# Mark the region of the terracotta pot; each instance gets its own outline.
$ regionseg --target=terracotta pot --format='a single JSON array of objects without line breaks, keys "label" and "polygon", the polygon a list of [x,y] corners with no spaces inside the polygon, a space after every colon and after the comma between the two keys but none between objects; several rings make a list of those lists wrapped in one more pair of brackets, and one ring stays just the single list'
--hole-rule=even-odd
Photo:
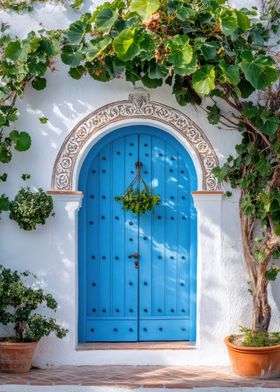
[{"label": "terracotta pot", "polygon": [[272,378],[276,378],[280,376],[280,344],[275,346],[263,347],[247,347],[236,345],[230,342],[230,337],[226,337],[224,341],[227,347],[232,366],[233,372],[240,376],[249,377]]},{"label": "terracotta pot", "polygon": [[33,355],[37,346],[37,342],[25,342],[21,343],[0,341],[0,371],[10,373],[25,373],[30,371],[32,364]]}]

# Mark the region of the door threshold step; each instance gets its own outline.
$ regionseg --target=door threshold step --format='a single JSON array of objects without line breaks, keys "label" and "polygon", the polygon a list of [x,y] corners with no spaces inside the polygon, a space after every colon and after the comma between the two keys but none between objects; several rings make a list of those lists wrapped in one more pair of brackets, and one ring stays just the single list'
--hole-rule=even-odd
[{"label": "door threshold step", "polygon": [[190,350],[195,349],[194,342],[178,341],[172,341],[168,342],[95,342],[79,343],[76,347],[76,351],[97,350]]}]

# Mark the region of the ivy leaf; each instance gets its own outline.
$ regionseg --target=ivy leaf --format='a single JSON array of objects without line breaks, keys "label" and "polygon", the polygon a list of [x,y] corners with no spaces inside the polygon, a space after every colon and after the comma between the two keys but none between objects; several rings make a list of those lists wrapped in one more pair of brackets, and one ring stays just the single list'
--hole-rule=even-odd
[{"label": "ivy leaf", "polygon": [[238,87],[239,91],[240,91],[242,99],[243,98],[248,98],[255,90],[255,89],[247,80],[242,77],[240,82],[237,87]]},{"label": "ivy leaf", "polygon": [[245,15],[242,11],[238,10],[235,10],[236,15],[237,17],[238,25],[243,32],[247,31],[250,27],[251,23],[250,20],[247,15]]},{"label": "ivy leaf", "polygon": [[212,106],[207,106],[209,113],[207,117],[210,124],[214,125],[219,123],[220,119],[220,110],[216,104],[215,104],[211,107]]},{"label": "ivy leaf", "polygon": [[34,89],[39,90],[39,91],[44,89],[46,86],[46,80],[47,79],[38,77],[36,78],[32,81],[32,85]]},{"label": "ivy leaf", "polygon": [[86,24],[83,22],[79,20],[70,25],[69,28],[67,35],[68,41],[72,44],[80,44],[83,39],[85,35],[86,29]]},{"label": "ivy leaf", "polygon": [[152,14],[154,14],[159,8],[160,4],[159,0],[132,0],[131,3],[130,8],[131,12],[135,12],[144,20],[148,20]]},{"label": "ivy leaf", "polygon": [[21,177],[23,181],[24,180],[25,181],[31,178],[31,175],[27,173],[23,173]]},{"label": "ivy leaf", "polygon": [[176,18],[180,20],[181,21],[185,21],[190,18],[190,16],[194,14],[193,10],[190,8],[184,7],[186,6],[181,6],[180,8],[176,9]]},{"label": "ivy leaf", "polygon": [[29,63],[28,66],[28,70],[35,76],[43,76],[47,70],[47,64],[43,62],[35,63]]},{"label": "ivy leaf", "polygon": [[238,27],[238,19],[236,14],[235,11],[229,8],[224,8],[220,11],[219,20],[222,32],[227,36],[228,36],[234,33]]},{"label": "ivy leaf", "polygon": [[68,73],[72,78],[77,80],[81,79],[81,78],[84,74],[85,73],[85,69],[84,67],[80,65],[80,66],[75,67],[71,67],[69,71],[68,72]]},{"label": "ivy leaf", "polygon": [[16,61],[20,56],[22,52],[22,49],[19,41],[17,40],[18,41],[13,41],[9,43],[5,49],[5,56],[10,59],[14,61]]},{"label": "ivy leaf", "polygon": [[77,10],[81,7],[84,2],[84,0],[75,0],[74,2],[70,4],[70,7],[76,10]]},{"label": "ivy leaf", "polygon": [[233,64],[229,66],[227,65],[225,60],[224,59],[220,62],[219,66],[222,71],[223,78],[225,79],[225,82],[228,82],[234,86],[238,85],[238,84],[240,81],[240,72],[239,67],[237,64]]},{"label": "ivy leaf", "polygon": [[8,197],[3,194],[1,195],[0,196],[0,212],[4,211],[8,211],[10,208],[10,203]]},{"label": "ivy leaf", "polygon": [[185,35],[176,35],[171,39],[173,40],[167,40],[166,42],[170,50],[170,53],[168,57],[168,61],[172,64],[177,67],[183,67],[187,65],[191,62],[193,55],[193,50],[191,46],[190,44],[189,46],[189,38]]},{"label": "ivy leaf", "polygon": [[112,40],[112,38],[108,36],[102,40],[97,42],[93,40],[89,43],[87,52],[86,53],[86,57],[87,61],[92,61],[96,58],[111,44]]},{"label": "ivy leaf", "polygon": [[270,137],[270,139],[273,139],[277,132],[279,128],[280,122],[279,117],[275,116],[271,116],[264,122],[260,125],[259,126],[262,132]]},{"label": "ivy leaf", "polygon": [[67,45],[63,47],[61,57],[63,63],[72,66],[70,67],[74,67],[78,66],[83,59],[83,55],[81,51],[76,48],[75,46]]},{"label": "ivy leaf", "polygon": [[204,65],[192,75],[192,83],[194,88],[197,93],[204,95],[208,95],[215,87],[215,70],[213,65],[205,64],[207,65]]},{"label": "ivy leaf", "polygon": [[206,60],[213,60],[216,58],[217,54],[217,46],[218,46],[216,42],[205,42],[201,47],[201,51],[203,55]]},{"label": "ivy leaf", "polygon": [[6,173],[2,173],[4,174],[0,175],[0,181],[5,182],[6,182],[7,178],[8,178],[8,174]]},{"label": "ivy leaf", "polygon": [[274,264],[265,272],[265,276],[266,280],[271,281],[275,281],[279,272],[280,272],[280,268],[278,267]]},{"label": "ivy leaf", "polygon": [[148,88],[156,88],[162,86],[162,79],[160,78],[158,79],[154,78],[150,78],[146,73],[141,79],[144,86]]},{"label": "ivy leaf", "polygon": [[26,132],[20,132],[16,130],[12,130],[9,135],[10,139],[14,142],[15,148],[18,151],[25,151],[29,149],[31,145],[31,139],[30,135]]},{"label": "ivy leaf", "polygon": [[39,119],[40,123],[45,124],[48,122],[48,118],[47,118],[43,116],[44,117],[40,117]]},{"label": "ivy leaf", "polygon": [[174,74],[183,75],[190,75],[194,73],[197,69],[197,57],[195,56],[193,56],[192,61],[187,65],[183,67],[174,67]]},{"label": "ivy leaf", "polygon": [[278,80],[278,74],[275,66],[273,60],[269,57],[265,56],[261,56],[254,58],[247,53],[243,54],[243,59],[239,66],[243,72],[245,77],[251,84],[255,89],[264,89],[271,86],[275,82]]},{"label": "ivy leaf", "polygon": [[135,32],[135,30],[125,29],[114,39],[113,44],[114,49],[119,59],[126,61],[132,60],[140,51],[141,50],[139,44],[136,39]]},{"label": "ivy leaf", "polygon": [[101,32],[110,32],[111,29],[117,20],[118,18],[119,13],[118,9],[113,10],[112,8],[108,7],[107,7],[103,9],[96,15],[95,22],[96,29]]},{"label": "ivy leaf", "polygon": [[10,162],[12,158],[12,155],[9,148],[6,147],[5,143],[1,143],[0,146],[0,162],[4,163],[5,164]]}]

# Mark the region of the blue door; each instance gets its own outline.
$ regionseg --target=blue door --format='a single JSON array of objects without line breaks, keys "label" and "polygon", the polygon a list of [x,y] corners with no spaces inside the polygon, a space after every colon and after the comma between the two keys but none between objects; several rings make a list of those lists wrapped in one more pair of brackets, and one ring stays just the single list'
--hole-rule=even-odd
[{"label": "blue door", "polygon": [[[91,149],[81,169],[78,189],[84,192],[83,205],[79,214],[79,341],[146,341],[195,340],[196,312],[196,216],[190,192],[196,189],[196,176],[193,164],[188,154],[178,141],[164,131],[149,126],[131,126],[113,132],[106,136]],[[143,165],[140,171],[143,178],[156,194],[160,194],[160,204],[155,210],[140,217],[124,211],[121,205],[114,200],[115,196],[123,193],[136,174],[135,163],[140,161]]]}]

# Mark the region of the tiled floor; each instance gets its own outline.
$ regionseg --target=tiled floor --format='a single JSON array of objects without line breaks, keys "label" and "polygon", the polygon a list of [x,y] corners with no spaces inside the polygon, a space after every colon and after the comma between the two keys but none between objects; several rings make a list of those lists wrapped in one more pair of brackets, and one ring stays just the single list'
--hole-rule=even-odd
[{"label": "tiled floor", "polygon": [[152,388],[182,388],[186,389],[212,387],[249,387],[254,388],[258,387],[273,388],[280,390],[280,379],[276,380],[261,380],[245,379],[232,375],[229,368],[223,367],[208,368],[206,367],[191,367],[187,366],[183,367],[137,366],[69,366],[47,369],[33,369],[30,373],[21,375],[13,375],[0,373],[0,385],[6,385],[10,384],[19,385],[35,385],[39,386],[58,385],[109,386],[137,388],[139,387]]}]

